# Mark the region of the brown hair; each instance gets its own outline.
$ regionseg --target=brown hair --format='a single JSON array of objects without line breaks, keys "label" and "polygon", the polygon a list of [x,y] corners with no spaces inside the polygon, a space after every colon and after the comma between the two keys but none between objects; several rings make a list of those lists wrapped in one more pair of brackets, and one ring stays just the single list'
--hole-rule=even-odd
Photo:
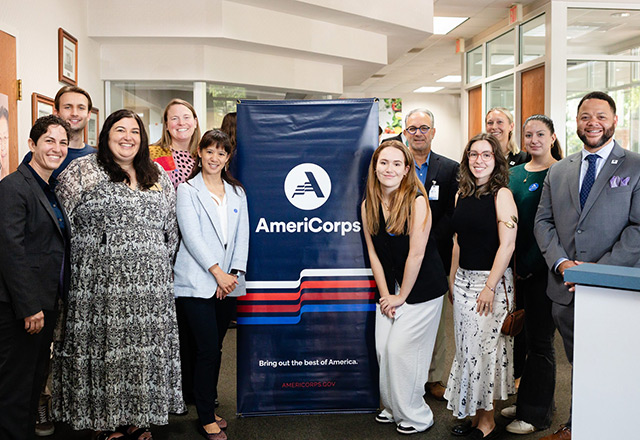
[{"label": "brown hair", "polygon": [[[168,110],[175,105],[183,105],[190,110],[195,120],[198,121],[198,119],[194,107],[186,101],[177,98],[170,101],[165,108],[163,115],[163,129],[161,138],[156,144],[163,148],[170,148],[172,140],[167,127]],[[189,152],[193,158],[198,157],[196,153],[201,134],[199,122],[198,122],[190,141],[189,148]]]},{"label": "brown hair", "polygon": [[410,170],[402,180],[398,189],[392,193],[389,207],[390,215],[386,222],[388,232],[394,234],[404,234],[408,232],[412,216],[412,209],[415,198],[419,194],[425,195],[426,191],[413,169],[414,159],[409,149],[402,143],[397,140],[387,140],[382,143],[373,154],[368,171],[365,202],[365,219],[368,231],[373,235],[378,233],[380,226],[380,207],[382,203],[382,192],[379,180],[376,174],[376,166],[381,152],[386,148],[396,148],[404,154],[405,165],[410,167]]},{"label": "brown hair", "polygon": [[[459,197],[467,197],[473,195],[478,198],[483,195],[490,194],[496,195],[501,188],[508,187],[509,181],[509,170],[507,160],[503,155],[501,150],[500,143],[496,137],[487,133],[481,133],[470,139],[465,148],[460,163],[459,186]],[[487,141],[491,146],[494,157],[495,165],[488,182],[476,188],[476,179],[470,170],[468,154],[472,145],[479,141]]]},{"label": "brown hair", "polygon": [[[539,121],[543,123],[549,130],[551,135],[555,134],[555,131],[553,121],[546,115],[537,114],[531,116],[526,119],[523,125],[523,133],[526,126],[530,121]],[[550,151],[553,158],[560,161],[563,157],[563,152],[559,141],[556,135],[556,138],[552,145]]]},{"label": "brown hair", "polygon": [[135,171],[138,184],[145,189],[151,188],[160,179],[160,171],[155,163],[151,161],[148,145],[148,139],[143,121],[135,112],[127,109],[122,109],[114,112],[106,119],[100,132],[97,155],[97,162],[105,171],[109,175],[111,182],[125,182],[130,185],[130,179],[129,175],[115,160],[109,145],[110,130],[120,120],[126,118],[133,118],[136,122],[140,131],[140,144],[139,149],[133,160],[133,167]]},{"label": "brown hair", "polygon": [[235,150],[236,146],[237,119],[237,112],[230,112],[225,115],[222,121],[220,130],[228,135],[231,143],[232,148]]},{"label": "brown hair", "polygon": [[60,99],[64,94],[69,93],[76,93],[84,95],[88,101],[88,107],[87,109],[89,113],[92,109],[92,100],[88,92],[81,88],[76,86],[64,86],[58,90],[54,99],[54,106],[56,111],[60,111]]}]

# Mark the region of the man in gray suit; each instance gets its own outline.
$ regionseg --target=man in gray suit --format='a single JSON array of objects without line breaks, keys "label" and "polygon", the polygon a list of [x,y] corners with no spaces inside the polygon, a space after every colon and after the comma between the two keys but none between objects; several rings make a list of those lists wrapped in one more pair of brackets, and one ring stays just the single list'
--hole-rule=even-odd
[{"label": "man in gray suit", "polygon": [[[564,270],[582,263],[590,263],[640,267],[640,155],[624,150],[613,138],[617,123],[616,106],[612,98],[603,92],[591,92],[583,97],[578,106],[577,120],[577,134],[584,144],[582,151],[568,157],[551,167],[545,180],[534,231],[537,241],[550,269],[547,294],[552,301],[552,313],[554,321],[562,337],[568,360],[573,363],[574,297],[574,285],[563,281]],[[541,440],[566,440],[571,438],[571,416],[568,423],[559,430]]]}]

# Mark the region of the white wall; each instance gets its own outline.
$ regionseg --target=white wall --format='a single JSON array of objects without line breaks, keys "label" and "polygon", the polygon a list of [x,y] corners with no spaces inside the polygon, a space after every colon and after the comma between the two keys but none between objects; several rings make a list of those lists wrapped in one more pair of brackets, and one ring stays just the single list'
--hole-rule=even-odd
[{"label": "white wall", "polygon": [[427,108],[434,114],[436,133],[432,143],[432,149],[439,154],[443,155],[459,162],[464,148],[462,133],[460,131],[460,98],[458,95],[442,94],[424,94],[413,93],[401,96],[403,108],[403,115],[408,114],[412,109],[419,108]]},{"label": "white wall", "polygon": [[58,90],[65,84],[58,82],[58,28],[61,27],[78,40],[78,85],[90,93],[94,106],[100,109],[100,127],[104,118],[103,86],[99,76],[100,64],[100,49],[98,44],[87,37],[86,2],[74,0],[56,0],[40,1],[34,4],[20,0],[2,0],[0,19],[0,29],[16,38],[17,66],[17,78],[23,81],[23,98],[18,103],[18,123],[19,157],[20,162],[28,150],[27,141],[32,122],[31,113],[31,94],[35,92],[45,95],[53,99]]},{"label": "white wall", "polygon": [[[403,111],[403,129],[404,127],[404,117],[412,110],[418,108],[425,108],[429,110],[433,113],[435,121],[436,133],[432,143],[432,149],[438,153],[459,162],[464,148],[462,133],[460,131],[461,122],[460,107],[460,98],[458,95],[446,94],[429,94],[411,93],[406,95],[394,96],[389,96],[382,94],[378,95],[379,98],[401,98]],[[368,96],[356,96],[348,95],[347,97],[353,98],[358,97],[370,97]],[[386,137],[392,137],[388,135]]]}]

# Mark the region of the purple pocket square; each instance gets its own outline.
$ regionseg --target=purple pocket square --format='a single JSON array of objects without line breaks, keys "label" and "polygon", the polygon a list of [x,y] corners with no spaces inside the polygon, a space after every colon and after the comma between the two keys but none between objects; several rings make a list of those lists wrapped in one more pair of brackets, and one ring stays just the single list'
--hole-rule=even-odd
[{"label": "purple pocket square", "polygon": [[614,176],[610,179],[609,183],[611,188],[624,187],[629,185],[630,177],[621,178],[618,176]]}]

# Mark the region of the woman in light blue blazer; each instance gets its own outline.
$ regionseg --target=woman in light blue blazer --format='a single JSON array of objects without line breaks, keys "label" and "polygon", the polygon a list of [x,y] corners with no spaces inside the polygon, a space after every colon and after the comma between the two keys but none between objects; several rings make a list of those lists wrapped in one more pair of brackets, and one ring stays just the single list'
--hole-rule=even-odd
[{"label": "woman in light blue blazer", "polygon": [[215,413],[216,390],[220,367],[222,342],[235,308],[236,297],[246,294],[244,278],[248,253],[249,227],[246,194],[241,184],[228,173],[228,166],[234,152],[228,136],[219,130],[210,130],[204,134],[198,148],[198,161],[188,181],[179,185],[177,193],[177,216],[182,237],[174,269],[175,296],[185,311],[190,329],[195,339],[197,350],[194,378],[194,390],[195,402],[200,422],[198,431],[209,440],[224,440],[227,422]]}]

